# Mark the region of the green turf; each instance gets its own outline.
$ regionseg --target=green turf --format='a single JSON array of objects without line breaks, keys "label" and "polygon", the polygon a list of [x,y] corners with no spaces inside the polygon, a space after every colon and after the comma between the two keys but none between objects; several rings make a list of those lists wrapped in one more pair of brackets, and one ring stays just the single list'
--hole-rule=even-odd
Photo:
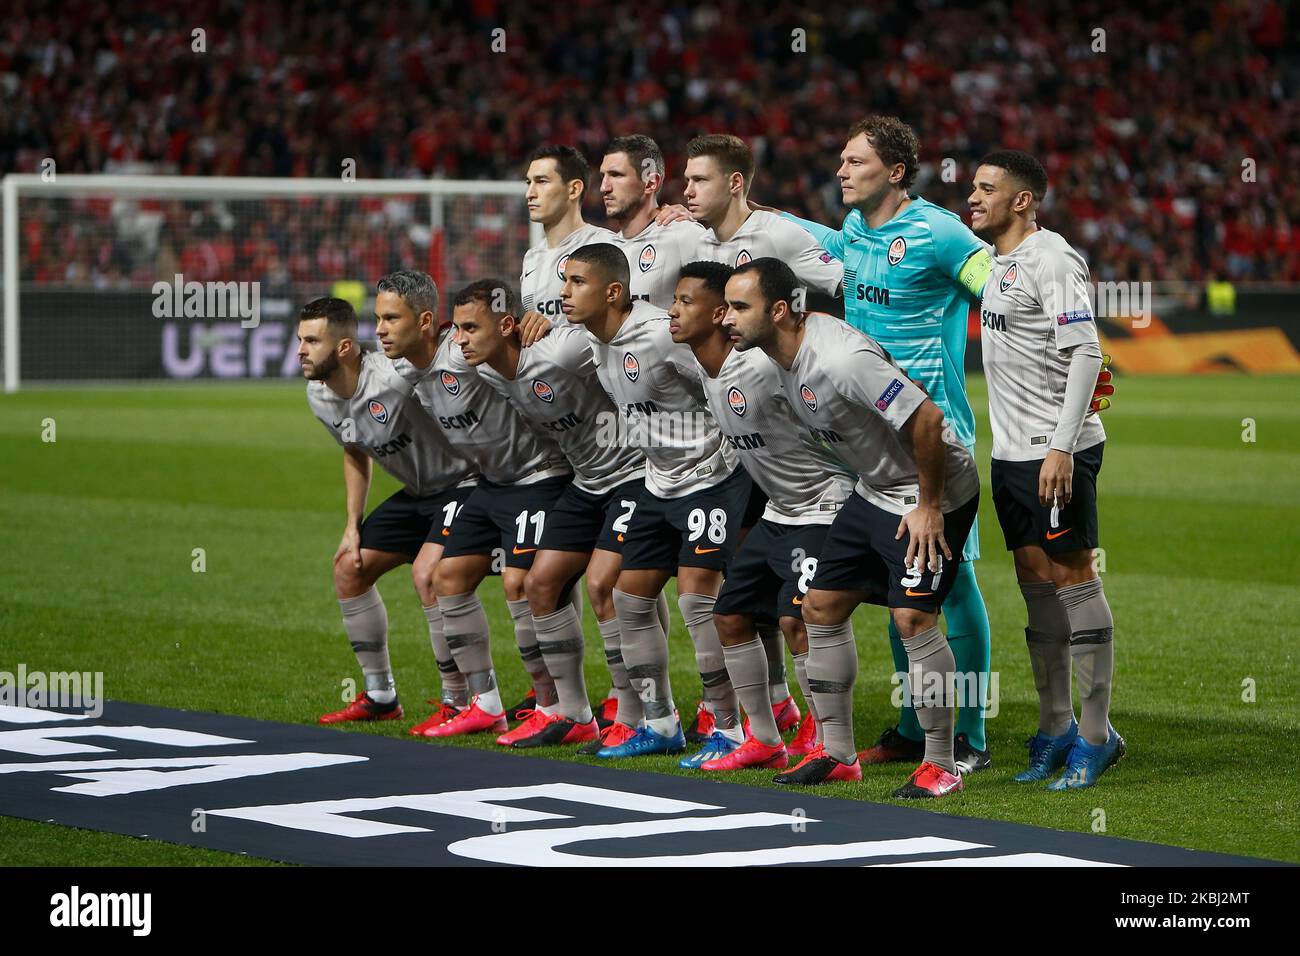
[{"label": "green turf", "polygon": [[[329,565],[342,528],[341,454],[307,412],[300,384],[139,389],[33,390],[0,401],[0,669],[103,671],[109,698],[301,723],[340,705],[345,681],[357,676],[330,584]],[[988,723],[995,768],[970,779],[966,793],[937,803],[933,810],[1088,832],[1103,815],[1107,835],[1300,862],[1300,813],[1288,773],[1300,760],[1300,668],[1294,648],[1300,483],[1300,378],[1209,377],[1193,379],[1124,379],[1106,422],[1110,436],[1100,482],[1104,582],[1116,619],[1115,724],[1129,741],[1129,756],[1094,790],[1057,795],[1012,784],[1036,720],[1035,697],[1023,643],[1024,610],[987,496],[979,518],[985,557],[977,568],[994,630],[993,668],[999,675],[1000,713]],[[249,858],[0,817],[0,863],[63,865],[249,864]],[[351,729],[400,737],[413,746],[478,746],[496,749],[488,739],[436,744],[403,737],[437,683],[424,621],[405,571],[381,584],[392,620],[392,655],[410,720]],[[883,611],[870,607],[855,615],[861,665],[855,720],[860,747],[893,722]],[[494,627],[494,650],[506,698],[522,694],[524,683],[499,587],[490,581],[481,589]],[[679,707],[690,708],[699,687],[688,639],[675,613],[673,675]],[[827,787],[826,794],[885,801],[907,768],[869,768],[862,783]],[[587,676],[594,697],[607,686],[599,642],[589,641]],[[977,378],[970,389],[981,420],[981,473],[988,476],[984,384]],[[637,760],[638,768],[677,773],[673,758]],[[727,779],[766,786],[769,774],[754,771]],[[372,505],[395,486],[382,476],[371,493]],[[58,441],[42,442],[42,421],[54,418]],[[1257,442],[1242,442],[1244,418],[1255,419]],[[191,570],[196,547],[206,554],[206,573]],[[1255,702],[1242,701],[1244,679],[1255,681]],[[544,756],[573,759],[558,748]]]}]

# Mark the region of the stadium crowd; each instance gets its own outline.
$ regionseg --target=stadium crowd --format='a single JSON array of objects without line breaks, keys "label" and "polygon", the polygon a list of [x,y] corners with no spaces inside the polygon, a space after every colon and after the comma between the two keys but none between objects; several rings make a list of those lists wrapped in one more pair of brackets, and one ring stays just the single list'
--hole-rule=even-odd
[{"label": "stadium crowd", "polygon": [[[1300,281],[1300,182],[1286,172],[1300,166],[1300,75],[1296,21],[1274,0],[1195,0],[1118,8],[1101,2],[923,3],[923,18],[904,2],[849,6],[740,2],[528,5],[482,0],[456,3],[260,4],[202,0],[179,7],[156,0],[9,0],[0,33],[0,171],[38,172],[50,157],[58,173],[149,172],[195,175],[339,177],[344,160],[354,159],[357,177],[518,178],[526,155],[541,142],[571,143],[595,162],[612,136],[643,131],[662,144],[670,168],[664,201],[680,201],[685,142],[702,132],[732,132],[752,142],[759,161],[754,198],[829,223],[843,217],[834,173],[848,124],[870,111],[898,115],[921,132],[923,165],[917,192],[963,214],[975,158],[1000,145],[1041,156],[1053,183],[1041,217],[1083,248],[1097,279]],[[322,242],[313,206],[156,202],[124,207],[100,200],[35,201],[24,213],[25,278],[104,286],[150,281],[178,270],[284,281],[381,274],[407,243],[423,262],[433,238],[417,205],[338,203],[336,222]],[[476,231],[439,255],[462,257],[502,241],[516,261],[527,235],[503,228],[499,207],[490,202],[471,211]],[[594,187],[587,201],[587,221],[604,221]]]}]

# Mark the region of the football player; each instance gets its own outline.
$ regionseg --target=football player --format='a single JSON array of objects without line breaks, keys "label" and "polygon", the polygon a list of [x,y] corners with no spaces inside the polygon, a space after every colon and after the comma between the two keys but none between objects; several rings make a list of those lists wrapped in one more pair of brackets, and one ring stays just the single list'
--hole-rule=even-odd
[{"label": "football player", "polygon": [[[1101,420],[1089,410],[1103,357],[1088,291],[1089,270],[1082,256],[1061,236],[1036,224],[1036,212],[1047,191],[1047,175],[1039,162],[1025,152],[1001,149],[982,158],[969,199],[975,233],[994,245],[993,269],[983,293],[981,316],[984,367],[987,378],[993,443],[991,479],[994,503],[1027,608],[1026,639],[1040,706],[1038,731],[1030,742],[1030,767],[1014,779],[1039,782],[1064,769],[1047,787],[1056,791],[1089,787],[1125,753],[1126,743],[1108,721],[1114,665],[1112,614],[1092,558],[1098,543],[1097,483],[1106,437]],[[1079,687],[1080,717],[1075,721],[1071,692],[1071,664]]]},{"label": "football player", "polygon": [[[414,396],[412,386],[397,371],[391,358],[376,350],[362,350],[357,343],[357,317],[350,303],[337,298],[320,298],[307,303],[300,312],[298,353],[311,409],[343,449],[347,516],[344,534],[334,557],[334,583],[348,637],[363,673],[365,688],[345,709],[319,717],[324,724],[358,720],[391,720],[403,717],[387,652],[388,614],[375,584],[382,575],[407,562],[413,563],[413,579],[424,610],[442,681],[443,708],[464,707],[466,686],[447,649],[430,573],[444,550],[439,529],[450,522],[477,482],[477,472],[468,460],[454,450]],[[404,485],[363,519],[374,461]],[[428,343],[389,328],[381,313],[378,329],[386,350],[418,359]]]}]

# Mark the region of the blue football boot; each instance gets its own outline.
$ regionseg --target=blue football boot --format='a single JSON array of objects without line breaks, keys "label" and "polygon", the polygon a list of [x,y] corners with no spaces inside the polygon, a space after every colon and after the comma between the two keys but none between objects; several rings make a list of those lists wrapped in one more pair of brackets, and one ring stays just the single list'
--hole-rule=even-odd
[{"label": "blue football boot", "polygon": [[1047,736],[1040,731],[1028,741],[1030,753],[1030,765],[1028,769],[1016,775],[1013,779],[1017,782],[1034,782],[1047,780],[1054,772],[1064,766],[1078,736],[1078,723],[1072,719],[1070,726],[1064,734],[1055,737]]},{"label": "blue football boot", "polygon": [[708,761],[726,756],[742,745],[732,740],[720,731],[714,731],[704,742],[700,750],[695,754],[682,758],[679,762],[679,767],[686,769],[699,769],[700,765]]},{"label": "blue football boot", "polygon": [[1078,736],[1066,762],[1064,773],[1045,788],[1052,791],[1087,788],[1095,785],[1102,774],[1126,753],[1126,741],[1108,724],[1108,739],[1104,745],[1091,745],[1082,735]]},{"label": "blue football boot", "polygon": [[596,757],[609,759],[660,754],[673,754],[682,752],[687,745],[679,723],[674,735],[670,736],[661,735],[647,726],[641,726],[625,743],[611,747],[605,747],[596,752]]}]

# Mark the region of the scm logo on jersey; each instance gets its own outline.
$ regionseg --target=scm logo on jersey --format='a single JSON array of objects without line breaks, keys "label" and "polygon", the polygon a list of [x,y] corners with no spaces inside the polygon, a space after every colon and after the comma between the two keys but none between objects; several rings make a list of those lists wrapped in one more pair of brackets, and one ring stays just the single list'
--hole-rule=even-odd
[{"label": "scm logo on jersey", "polygon": [[638,267],[642,273],[649,271],[653,266],[655,262],[657,253],[653,244],[647,244],[641,251],[638,262]]},{"label": "scm logo on jersey", "polygon": [[999,288],[1001,292],[1006,292],[1016,281],[1018,274],[1018,267],[1017,263],[1013,262],[1006,271],[1000,281]]},{"label": "scm logo on jersey", "polygon": [[904,238],[900,236],[894,239],[890,244],[887,255],[888,261],[891,266],[897,265],[905,257],[907,249],[906,243]]},{"label": "scm logo on jersey", "polygon": [[460,384],[456,374],[444,370],[441,374],[441,384],[448,393],[454,396],[458,394],[460,390]]},{"label": "scm logo on jersey", "polygon": [[543,380],[535,380],[532,385],[532,389],[536,397],[542,401],[548,403],[552,403],[554,396],[554,392],[551,386]]},{"label": "scm logo on jersey", "polygon": [[747,409],[747,401],[742,391],[738,387],[732,386],[727,393],[727,400],[732,411],[739,416],[743,417]]},{"label": "scm logo on jersey", "polygon": [[629,352],[625,354],[623,361],[623,366],[625,374],[630,382],[636,382],[639,377],[639,362],[633,354]]},{"label": "scm logo on jersey", "polygon": [[810,411],[816,412],[818,405],[818,400],[813,390],[807,384],[802,384],[800,390],[801,398]]},{"label": "scm logo on jersey", "polygon": [[377,400],[371,400],[368,404],[368,410],[373,419],[380,424],[386,424],[389,417],[389,413],[384,404]]}]

